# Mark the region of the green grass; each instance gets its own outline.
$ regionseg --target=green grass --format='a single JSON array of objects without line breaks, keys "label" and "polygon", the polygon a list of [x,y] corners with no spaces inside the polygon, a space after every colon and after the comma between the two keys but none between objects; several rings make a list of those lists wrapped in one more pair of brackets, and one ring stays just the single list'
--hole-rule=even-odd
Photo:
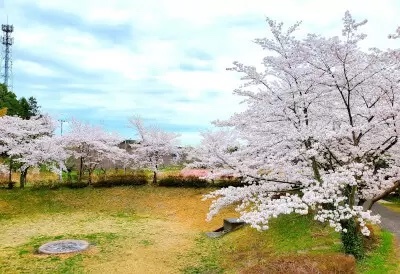
[{"label": "green grass", "polygon": [[[331,256],[328,254],[338,254],[343,250],[339,239],[340,235],[324,225],[314,221],[310,216],[301,216],[292,214],[279,217],[271,222],[270,229],[261,233],[247,227],[216,239],[210,239],[204,236],[197,239],[196,249],[192,251],[191,256],[197,258],[197,262],[183,269],[183,273],[236,273],[243,269],[251,262],[256,269],[267,269],[276,262],[280,263],[279,258],[299,258],[312,263],[317,262],[321,268],[334,265],[338,266],[346,257]],[[373,274],[396,273],[400,270],[394,248],[393,235],[387,231],[382,231],[377,235],[380,239],[379,245],[363,260],[357,263],[357,273]],[[338,273],[347,273],[346,270],[338,269]],[[293,263],[289,259],[282,263]]]},{"label": "green grass", "polygon": [[315,253],[330,251],[334,252],[339,251],[341,247],[338,233],[335,233],[333,229],[329,228],[326,224],[321,224],[320,222],[314,221],[311,215],[304,216],[295,214],[290,215],[284,215],[277,219],[272,220],[270,230],[266,232],[266,236],[273,241],[276,252],[283,253],[301,251],[307,251]]},{"label": "green grass", "polygon": [[373,250],[367,257],[358,263],[358,269],[359,273],[370,274],[399,273],[400,270],[399,265],[399,259],[395,257],[394,250],[394,246],[393,242],[394,238],[390,232],[386,231],[382,231],[379,233],[380,241],[378,247]]},{"label": "green grass", "polygon": [[384,206],[392,210],[392,211],[399,212],[400,212],[400,204],[384,204]]},{"label": "green grass", "polygon": [[393,203],[398,204],[400,205],[400,195],[392,195],[388,197],[384,200],[386,200],[389,201]]},{"label": "green grass", "polygon": [[223,273],[224,269],[220,266],[220,262],[219,257],[221,255],[219,251],[223,246],[223,242],[219,239],[211,239],[204,235],[201,235],[196,238],[196,248],[191,251],[186,257],[195,258],[193,265],[188,266],[181,270],[183,273],[188,274],[213,273]]},{"label": "green grass", "polygon": [[149,246],[154,244],[155,243],[151,240],[145,239],[142,240],[138,242],[144,246]]},{"label": "green grass", "polygon": [[42,255],[37,253],[38,248],[43,244],[47,242],[62,239],[78,239],[87,240],[92,245],[97,247],[102,252],[112,252],[115,248],[114,241],[122,236],[112,233],[94,233],[92,234],[75,234],[51,236],[40,236],[32,237],[31,240],[24,244],[16,247],[16,252],[9,252],[9,258],[0,265],[0,273],[14,273],[13,271],[18,270],[18,272],[27,273],[83,273],[83,264],[84,260],[94,256],[88,253],[75,253],[68,255]]},{"label": "green grass", "polygon": [[386,200],[392,203],[387,203],[381,205],[383,205],[394,211],[399,212],[400,212],[400,196],[398,195],[392,195],[388,197],[384,200]]},{"label": "green grass", "polygon": [[[43,214],[60,213],[69,211],[74,209],[73,208],[59,199],[59,195],[52,195],[53,190],[38,189],[40,190],[33,190],[29,189],[23,189],[5,190],[1,192],[1,201],[8,203],[7,207],[1,209],[0,215],[3,218],[10,218],[16,215],[28,215],[38,213]],[[77,195],[80,196],[81,192]]]},{"label": "green grass", "polygon": [[289,215],[285,215],[271,221],[270,230],[259,232],[248,226],[218,238],[212,239],[205,236],[199,237],[196,241],[196,248],[192,251],[191,256],[197,258],[197,261],[183,270],[184,273],[221,273],[226,270],[229,273],[234,273],[246,267],[250,261],[255,265],[262,265],[274,260],[282,256],[297,256],[300,254],[306,254],[311,257],[318,254],[327,254],[340,252],[341,248],[339,241],[339,234],[335,232],[330,228],[314,221],[311,216],[303,216],[293,214]]}]

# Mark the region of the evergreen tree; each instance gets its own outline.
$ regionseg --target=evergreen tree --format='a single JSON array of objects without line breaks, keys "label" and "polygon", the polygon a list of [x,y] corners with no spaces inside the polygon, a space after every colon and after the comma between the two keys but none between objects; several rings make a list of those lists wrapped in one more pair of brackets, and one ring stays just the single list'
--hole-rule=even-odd
[{"label": "evergreen tree", "polygon": [[36,98],[35,98],[31,96],[28,100],[29,108],[29,113],[30,117],[33,116],[39,115],[40,111],[40,107],[37,102]]},{"label": "evergreen tree", "polygon": [[18,116],[19,116],[24,119],[29,119],[30,117],[30,107],[28,101],[24,98],[26,97],[21,97],[19,100],[20,110]]},{"label": "evergreen tree", "polygon": [[17,98],[16,95],[12,92],[8,91],[8,90],[5,84],[0,84],[0,108],[7,108],[7,114],[11,116],[16,115],[20,115],[21,109],[20,103]]},{"label": "evergreen tree", "polygon": [[32,97],[32,96],[28,98],[28,100],[24,97],[22,97],[18,100],[17,96],[13,92],[8,90],[6,84],[0,84],[0,109],[7,108],[7,115],[12,116],[16,115],[24,119],[28,119],[32,117],[40,114],[39,107],[36,98]]}]

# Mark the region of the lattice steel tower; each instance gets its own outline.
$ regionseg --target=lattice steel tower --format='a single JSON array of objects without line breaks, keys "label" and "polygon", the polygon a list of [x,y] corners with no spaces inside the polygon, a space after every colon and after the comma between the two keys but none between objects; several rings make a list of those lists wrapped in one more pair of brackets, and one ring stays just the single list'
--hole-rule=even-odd
[{"label": "lattice steel tower", "polygon": [[13,25],[6,24],[2,24],[1,26],[2,28],[3,34],[1,42],[2,42],[3,48],[3,63],[4,67],[2,68],[3,72],[2,74],[3,80],[3,82],[7,87],[10,92],[12,89],[12,84],[10,80],[10,77],[12,81],[12,77],[12,45],[14,40],[11,36],[11,35],[13,31],[14,30]]}]

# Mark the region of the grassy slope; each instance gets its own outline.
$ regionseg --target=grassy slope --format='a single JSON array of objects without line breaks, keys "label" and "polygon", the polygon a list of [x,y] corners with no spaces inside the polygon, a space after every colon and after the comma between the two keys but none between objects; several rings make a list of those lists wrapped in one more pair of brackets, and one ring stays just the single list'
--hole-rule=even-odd
[{"label": "grassy slope", "polygon": [[[229,234],[217,239],[206,238],[202,232],[210,231],[220,226],[223,218],[235,216],[234,212],[228,209],[210,223],[204,221],[209,202],[201,202],[201,196],[209,190],[153,188],[149,186],[136,188],[35,190],[0,190],[0,225],[1,229],[0,246],[0,273],[28,272],[33,273],[78,273],[82,272],[103,273],[178,273],[182,271],[188,273],[218,273],[224,270],[228,273],[264,273],[268,268],[268,273],[290,272],[303,270],[312,273],[318,269],[323,273],[337,272],[348,273],[355,263],[350,258],[339,253],[340,247],[338,235],[329,228],[313,222],[310,218],[293,215],[283,217],[272,221],[270,230],[260,233],[248,227]],[[88,240],[94,246],[88,251],[80,254],[57,256],[46,256],[35,254],[37,247],[49,240],[75,238]],[[366,273],[390,273],[388,272],[372,272],[377,259],[381,265],[387,265],[387,260],[394,260],[388,234],[383,233],[383,244],[372,259],[361,263],[359,270]]]},{"label": "grassy slope", "polygon": [[394,273],[392,274],[400,273],[400,269],[399,258],[398,250],[395,250],[395,246],[393,234],[392,234],[387,231],[379,231],[378,229],[377,233],[380,239],[379,244],[368,255],[364,260],[359,263],[357,268],[360,273],[372,274],[383,273]]},{"label": "grassy slope", "polygon": [[387,199],[386,200],[392,203],[388,203],[382,204],[385,206],[395,211],[400,212],[400,197],[398,196],[391,196]]}]

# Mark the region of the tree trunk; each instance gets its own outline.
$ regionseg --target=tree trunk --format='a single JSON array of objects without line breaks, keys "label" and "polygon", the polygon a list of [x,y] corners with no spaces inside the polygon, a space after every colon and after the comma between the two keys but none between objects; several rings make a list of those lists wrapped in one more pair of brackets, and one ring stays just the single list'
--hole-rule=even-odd
[{"label": "tree trunk", "polygon": [[13,184],[12,183],[12,158],[10,158],[9,169],[9,185]]},{"label": "tree trunk", "polygon": [[157,171],[153,171],[153,176],[152,185],[156,185],[157,183]]},{"label": "tree trunk", "polygon": [[318,164],[315,158],[316,157],[311,157],[312,163],[312,167],[314,175],[314,180],[315,178],[318,182],[322,183],[321,175],[320,174]]},{"label": "tree trunk", "polygon": [[80,183],[82,179],[83,173],[83,157],[80,157],[80,161],[79,172],[78,182]]},{"label": "tree trunk", "polygon": [[95,170],[97,166],[97,164],[92,164],[94,165],[88,165],[88,185],[91,185],[92,183],[92,177],[93,173]]},{"label": "tree trunk", "polygon": [[356,205],[361,206],[365,205],[363,204],[368,200],[363,199],[359,199],[358,204]]},{"label": "tree trunk", "polygon": [[63,173],[62,175],[62,170],[60,170],[59,173],[59,182],[62,183],[63,181],[63,175],[62,177]]},{"label": "tree trunk", "polygon": [[92,176],[93,170],[90,168],[88,168],[88,185],[91,185],[92,181]]},{"label": "tree trunk", "polygon": [[396,181],[395,181],[393,186],[387,189],[379,195],[376,196],[369,201],[368,200],[368,204],[366,208],[369,210],[371,209],[374,203],[380,200],[385,198],[386,197],[391,193],[395,191],[396,191],[397,188],[400,192],[400,180]]},{"label": "tree trunk", "polygon": [[355,219],[350,219],[348,220],[342,220],[341,222],[342,228],[347,230],[347,232],[341,232],[341,238],[343,245],[345,253],[353,255],[357,260],[361,259],[364,257],[365,253],[363,241],[363,236],[360,231],[359,226],[356,221]]},{"label": "tree trunk", "polygon": [[153,172],[153,176],[152,185],[156,186],[157,184],[157,178],[158,166],[156,163],[155,168]]},{"label": "tree trunk", "polygon": [[20,179],[20,187],[21,189],[25,187],[26,181],[26,179],[28,171],[29,168],[25,168],[27,169],[21,170]]}]

